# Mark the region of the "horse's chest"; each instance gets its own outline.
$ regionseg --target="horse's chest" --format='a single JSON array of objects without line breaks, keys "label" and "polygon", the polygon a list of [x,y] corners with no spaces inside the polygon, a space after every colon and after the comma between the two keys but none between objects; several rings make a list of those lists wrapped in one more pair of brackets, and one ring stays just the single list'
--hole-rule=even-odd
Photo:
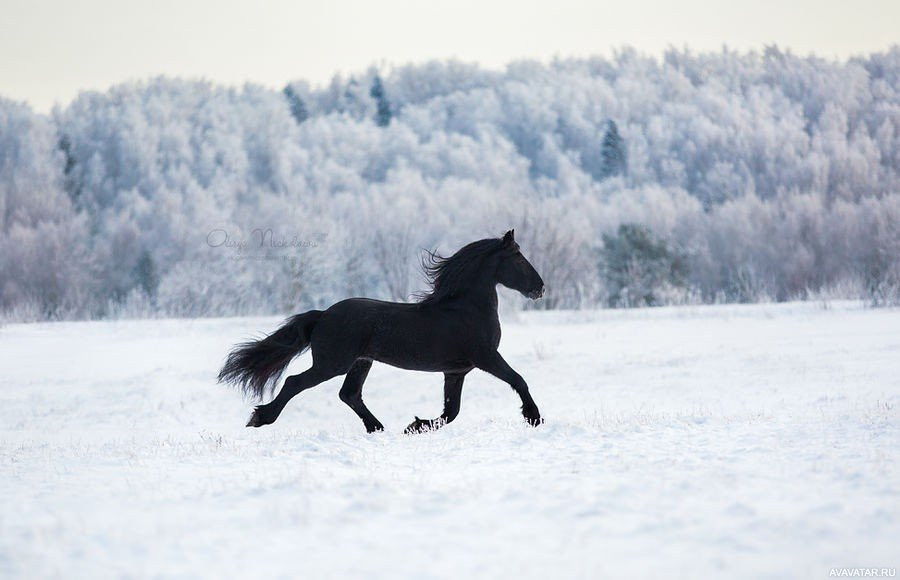
[{"label": "horse's chest", "polygon": [[499,345],[501,338],[501,328],[499,322],[495,323],[497,324],[491,326],[489,330],[488,342],[492,347],[496,349]]}]

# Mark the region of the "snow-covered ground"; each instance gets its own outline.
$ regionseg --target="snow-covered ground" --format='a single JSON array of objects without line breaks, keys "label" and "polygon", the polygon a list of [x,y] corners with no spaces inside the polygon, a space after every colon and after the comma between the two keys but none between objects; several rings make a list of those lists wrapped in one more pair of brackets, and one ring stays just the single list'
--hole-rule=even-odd
[{"label": "snow-covered ground", "polygon": [[[300,577],[304,578],[585,577],[828,577],[832,567],[900,567],[900,311],[813,303],[525,314],[505,323],[501,353],[527,379],[548,423],[534,430],[520,421],[517,396],[505,385],[476,370],[467,378],[459,420],[440,431],[413,437],[400,434],[414,415],[436,417],[443,397],[441,375],[405,372],[376,364],[365,386],[365,400],[389,431],[368,436],[356,416],[337,399],[338,378],[296,398],[275,425],[257,430],[243,428],[251,406],[235,391],[215,383],[214,377],[231,343],[276,327],[277,319],[168,320],[12,325],[0,328],[0,577]],[[300,370],[308,364],[307,354],[291,366]]]}]

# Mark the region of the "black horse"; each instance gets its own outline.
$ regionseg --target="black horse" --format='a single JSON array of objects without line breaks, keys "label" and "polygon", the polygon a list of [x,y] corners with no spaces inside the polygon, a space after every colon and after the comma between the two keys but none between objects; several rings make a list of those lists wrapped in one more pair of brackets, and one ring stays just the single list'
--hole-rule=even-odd
[{"label": "black horse", "polygon": [[268,404],[257,406],[246,426],[258,427],[273,423],[292,397],[338,375],[346,374],[339,396],[362,420],[368,432],[383,430],[383,426],[364,404],[361,395],[362,386],[374,359],[404,369],[444,373],[444,410],[439,418],[431,420],[415,419],[405,430],[409,433],[438,428],[454,420],[458,414],[464,377],[474,368],[479,368],[508,383],[521,398],[523,416],[530,425],[538,425],[543,421],[524,379],[510,367],[497,350],[501,335],[496,287],[498,283],[515,290],[532,299],[539,299],[545,290],[542,278],[522,254],[511,230],[501,239],[486,239],[470,243],[447,259],[431,252],[424,266],[432,289],[415,303],[395,303],[362,298],[345,299],[324,311],[314,310],[293,316],[282,327],[263,339],[238,345],[231,352],[218,376],[219,381],[237,384],[259,401],[268,388],[272,390],[289,362],[308,347],[312,349],[313,366],[302,373],[288,377],[278,395]]}]

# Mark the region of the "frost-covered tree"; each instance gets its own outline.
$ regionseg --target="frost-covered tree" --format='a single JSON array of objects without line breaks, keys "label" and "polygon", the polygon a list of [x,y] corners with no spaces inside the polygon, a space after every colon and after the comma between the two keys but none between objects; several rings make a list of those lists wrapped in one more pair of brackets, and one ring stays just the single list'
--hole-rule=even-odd
[{"label": "frost-covered tree", "polygon": [[25,105],[0,98],[0,309],[15,313],[18,318],[27,319],[57,318],[71,315],[92,316],[90,301],[93,289],[103,284],[94,277],[90,235],[87,220],[76,212],[63,188],[64,156],[59,149],[56,131],[47,118],[35,114]]}]

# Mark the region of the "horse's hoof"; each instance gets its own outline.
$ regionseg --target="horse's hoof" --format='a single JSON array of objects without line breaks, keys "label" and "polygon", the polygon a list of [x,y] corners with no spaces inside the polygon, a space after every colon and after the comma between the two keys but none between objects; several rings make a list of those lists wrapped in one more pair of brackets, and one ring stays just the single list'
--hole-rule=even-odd
[{"label": "horse's hoof", "polygon": [[270,423],[272,421],[268,421],[264,418],[262,408],[261,406],[256,407],[254,411],[246,425],[246,427],[252,427],[257,428]]},{"label": "horse's hoof", "polygon": [[526,422],[533,427],[537,427],[544,423],[544,419],[539,416],[533,416],[529,417],[525,417]]},{"label": "horse's hoof", "polygon": [[408,425],[405,429],[403,434],[415,434],[420,433],[430,428],[430,422],[426,420],[421,419],[416,416],[413,422]]},{"label": "horse's hoof", "polygon": [[378,423],[379,424],[371,425],[366,425],[367,434],[368,433],[384,432],[384,427],[382,424]]}]

